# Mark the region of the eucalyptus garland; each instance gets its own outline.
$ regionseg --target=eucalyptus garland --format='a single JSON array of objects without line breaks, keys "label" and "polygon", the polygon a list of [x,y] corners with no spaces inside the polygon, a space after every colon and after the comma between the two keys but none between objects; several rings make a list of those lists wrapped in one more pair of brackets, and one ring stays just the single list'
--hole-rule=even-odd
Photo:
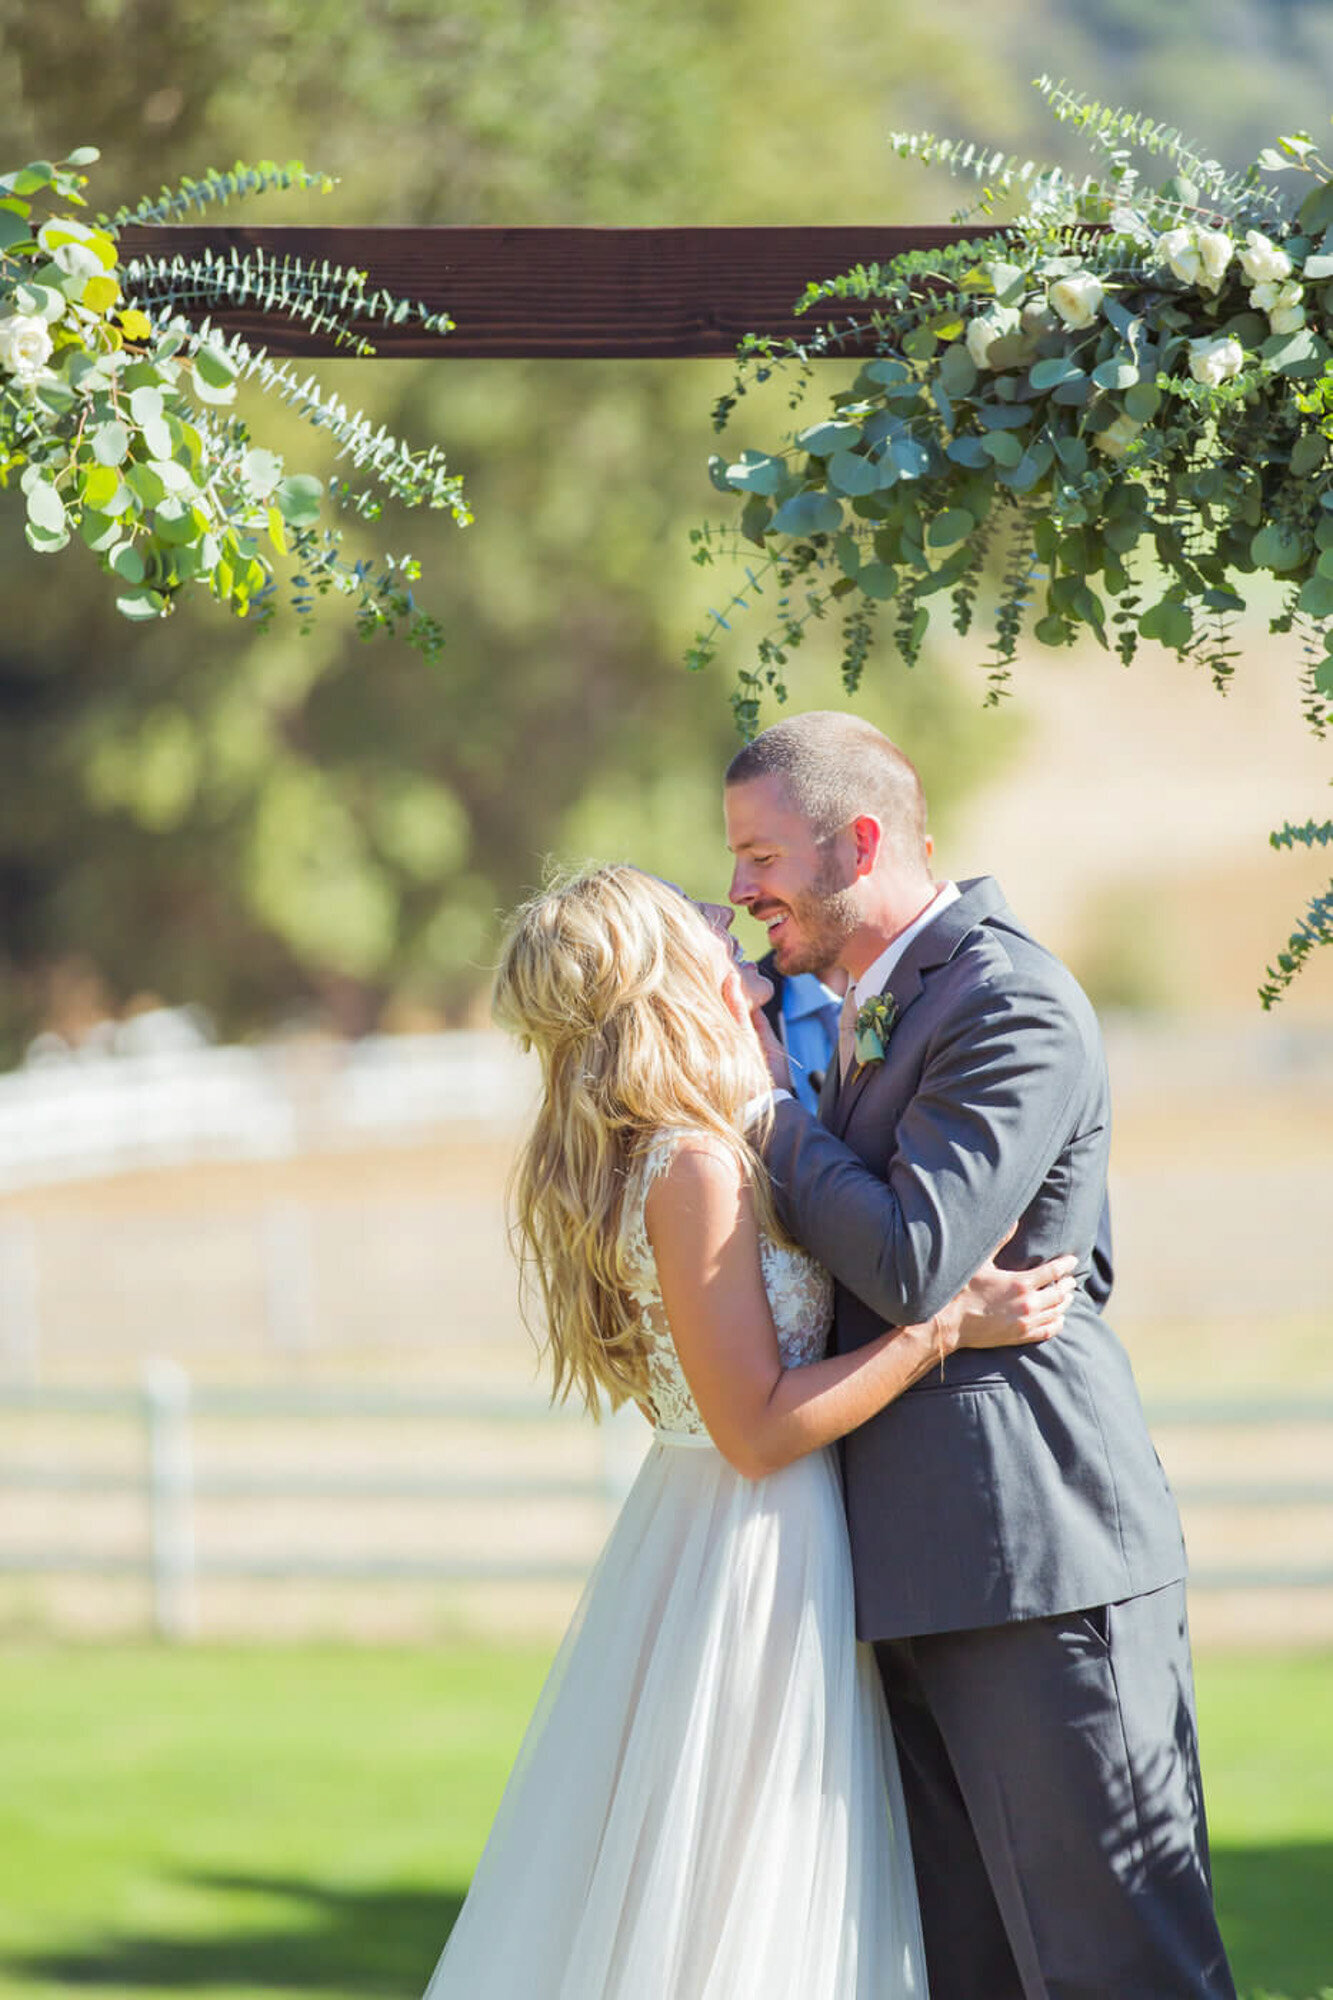
[{"label": "eucalyptus garland", "polygon": [[[77,215],[96,150],[84,147],[59,163],[39,162],[0,177],[0,485],[17,482],[25,499],[27,541],[49,555],[81,541],[111,577],[119,611],[132,620],[166,616],[186,589],[200,589],[236,614],[266,621],[276,607],[280,568],[298,617],[307,624],[320,597],[331,592],[350,598],[362,634],[396,630],[431,658],[443,644],[442,628],[413,598],[420,565],[409,555],[350,561],[330,507],[376,522],[386,494],[406,505],[448,509],[461,525],[471,518],[460,486],[437,447],[415,452],[261,347],[210,325],[210,312],[241,303],[305,322],[356,354],[374,352],[358,325],[417,317],[428,331],[447,333],[450,320],[366,285],[363,273],[253,254],[120,258],[120,233],[126,225],[169,222],[240,195],[294,187],[329,189],[333,183],[298,164],[237,166],[92,220]],[[238,388],[251,381],[330,436],[350,475],[325,484],[256,441],[235,407]]]},{"label": "eucalyptus garland", "polygon": [[[721,431],[752,384],[788,370],[797,409],[815,381],[814,363],[855,344],[855,375],[833,395],[831,414],[772,446],[711,459],[714,486],[742,500],[738,529],[695,531],[696,561],[755,548],[741,584],[696,640],[689,664],[707,665],[735,615],[776,584],[778,614],[732,697],[742,730],[753,731],[766,692],[785,698],[784,674],[810,623],[840,605],[846,619],[843,682],[855,694],[869,653],[868,628],[887,605],[899,655],[914,663],[935,613],[948,606],[959,634],[972,628],[983,563],[1001,566],[987,665],[989,700],[1001,694],[1024,637],[1062,648],[1089,634],[1128,664],[1145,638],[1206,667],[1221,688],[1235,669],[1234,626],[1256,581],[1279,597],[1271,628],[1300,637],[1300,696],[1309,726],[1322,735],[1333,717],[1333,175],[1308,134],[1283,137],[1244,173],[1230,173],[1176,133],[1135,114],[1109,109],[1043,77],[1038,86],[1057,118],[1083,132],[1100,161],[1086,178],[923,134],[894,134],[898,154],[974,177],[980,193],[954,220],[965,226],[1018,196],[1018,218],[963,242],[811,283],[798,310],[854,308],[802,341],[746,338],[735,384],[713,413]],[[1270,1006],[1316,943],[1333,942],[1333,894],[1315,899],[1260,991]],[[1274,844],[1328,844],[1333,823],[1282,828]],[[1171,176],[1155,189],[1145,185],[1142,158],[1167,161]],[[1292,172],[1304,177],[1293,195],[1267,177]]]}]

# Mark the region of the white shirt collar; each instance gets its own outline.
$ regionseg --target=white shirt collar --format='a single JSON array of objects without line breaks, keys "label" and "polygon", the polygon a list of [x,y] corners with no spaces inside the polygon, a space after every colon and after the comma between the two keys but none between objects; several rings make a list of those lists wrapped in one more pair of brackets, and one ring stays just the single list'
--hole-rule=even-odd
[{"label": "white shirt collar", "polygon": [[911,942],[948,906],[959,899],[960,891],[956,883],[951,881],[943,884],[923,911],[892,940],[855,983],[855,993],[858,1007],[871,997],[883,991],[892,971]]}]

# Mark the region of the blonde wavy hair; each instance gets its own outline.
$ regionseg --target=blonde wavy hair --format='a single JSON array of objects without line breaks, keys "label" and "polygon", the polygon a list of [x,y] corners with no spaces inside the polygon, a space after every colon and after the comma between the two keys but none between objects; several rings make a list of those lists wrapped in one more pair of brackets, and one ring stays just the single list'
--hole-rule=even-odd
[{"label": "blonde wavy hair", "polygon": [[767,1082],[755,1041],[723,999],[712,930],[685,894],[634,867],[614,865],[588,869],[553,883],[515,912],[505,937],[491,1000],[495,1019],[541,1057],[543,1089],[538,1111],[513,1172],[511,1206],[526,1320],[541,1344],[532,1303],[540,1301],[553,1374],[553,1399],[578,1391],[595,1417],[603,1393],[613,1405],[649,1397],[646,1347],[624,1266],[623,1220],[650,1143],[663,1129],[687,1129],[711,1136],[733,1152],[754,1189],[760,1220],[775,1229],[767,1173],[744,1131],[744,1107]]}]

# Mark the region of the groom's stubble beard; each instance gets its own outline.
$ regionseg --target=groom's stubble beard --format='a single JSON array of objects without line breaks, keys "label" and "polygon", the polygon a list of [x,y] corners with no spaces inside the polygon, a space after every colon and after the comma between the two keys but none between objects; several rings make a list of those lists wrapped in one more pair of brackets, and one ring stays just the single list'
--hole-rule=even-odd
[{"label": "groom's stubble beard", "polygon": [[843,946],[861,921],[854,894],[841,880],[839,866],[833,853],[823,853],[809,888],[786,900],[786,906],[800,935],[795,941],[785,940],[773,946],[776,967],[785,977],[805,973],[823,974],[838,962]]}]

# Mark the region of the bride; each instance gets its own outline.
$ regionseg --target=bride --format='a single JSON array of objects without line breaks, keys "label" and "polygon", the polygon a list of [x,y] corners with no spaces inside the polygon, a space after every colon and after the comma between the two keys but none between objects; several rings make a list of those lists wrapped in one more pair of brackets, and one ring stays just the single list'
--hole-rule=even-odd
[{"label": "bride", "polygon": [[496,980],[495,1015],[541,1056],[544,1092],[514,1185],[520,1239],[544,1307],[556,1394],[636,1401],[653,1426],[653,1443],[584,1593],[527,1733],[466,1902],[429,1985],[426,2000],[906,2000],[927,1988],[896,1760],[870,1651],[855,1644],[852,1584],[834,1443],[962,1345],[993,1346],[1048,1339],[1063,1319],[1068,1258],[1022,1275],[987,1266],[933,1323],[888,1330],[859,1351],[825,1358],[832,1281],[780,1233],[747,1113],[769,1085],[749,1016],[767,984],[739,960],[726,931],[673,887],[626,866],[591,870],[533,899],[513,919]]}]

